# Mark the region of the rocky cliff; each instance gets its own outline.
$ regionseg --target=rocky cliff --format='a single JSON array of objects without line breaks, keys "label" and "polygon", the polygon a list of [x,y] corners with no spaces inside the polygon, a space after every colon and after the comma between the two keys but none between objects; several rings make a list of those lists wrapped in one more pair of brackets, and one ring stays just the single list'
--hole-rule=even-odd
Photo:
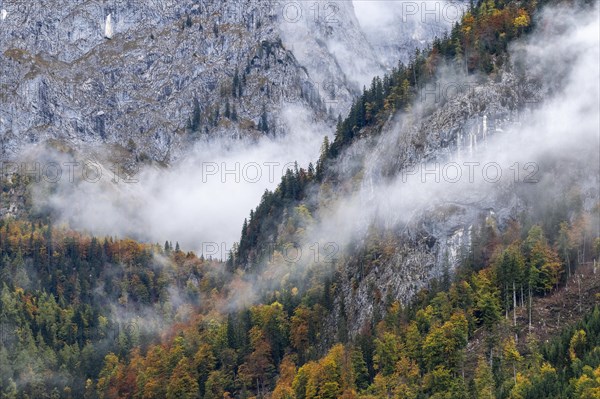
[{"label": "rocky cliff", "polygon": [[[71,147],[80,148],[84,144],[110,144],[115,154],[130,158],[149,159],[170,163],[201,136],[252,137],[263,134],[282,135],[288,129],[279,115],[288,104],[298,104],[311,110],[315,119],[333,121],[338,114],[345,114],[353,98],[365,82],[384,68],[357,21],[352,2],[279,3],[252,0],[204,1],[53,1],[5,1],[0,3],[0,136],[3,157],[13,155],[28,144],[57,139]],[[392,51],[388,57],[400,57]]]}]

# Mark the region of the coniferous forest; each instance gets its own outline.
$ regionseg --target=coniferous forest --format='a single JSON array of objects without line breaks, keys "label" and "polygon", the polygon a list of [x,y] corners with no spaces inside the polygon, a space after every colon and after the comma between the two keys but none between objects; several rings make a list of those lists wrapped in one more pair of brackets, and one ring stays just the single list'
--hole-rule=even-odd
[{"label": "coniferous forest", "polygon": [[270,396],[280,398],[355,397],[596,398],[600,388],[600,317],[598,276],[588,260],[599,256],[600,240],[584,236],[589,216],[583,213],[572,223],[560,222],[558,231],[545,231],[537,224],[527,230],[517,221],[501,234],[484,221],[477,231],[477,241],[455,275],[433,282],[406,306],[390,298],[378,298],[386,312],[374,316],[356,337],[349,337],[341,317],[332,347],[322,346],[323,326],[321,321],[331,313],[336,292],[336,273],[331,277],[325,266],[292,276],[275,291],[265,291],[258,304],[231,310],[229,298],[237,293],[243,272],[231,270],[223,263],[184,252],[170,243],[149,245],[126,239],[92,237],[40,222],[4,221],[0,230],[2,267],[1,314],[2,340],[1,353],[3,397],[108,397],[205,398]]},{"label": "coniferous forest", "polygon": [[[266,191],[241,225],[239,240],[223,259],[190,251],[171,237],[159,243],[80,231],[56,220],[54,212],[31,206],[34,182],[26,176],[14,176],[0,180],[2,206],[18,195],[26,211],[0,219],[0,398],[147,398],[332,399],[336,398],[483,399],[600,398],[600,238],[597,225],[600,218],[600,203],[574,180],[550,208],[533,203],[528,210],[510,215],[508,224],[498,225],[491,216],[479,215],[456,265],[422,284],[411,286],[409,300],[394,296],[368,279],[391,262],[411,235],[394,227],[367,226],[364,239],[353,241],[351,250],[336,252],[325,246],[316,258],[289,263],[289,248],[304,240],[322,210],[330,208],[339,194],[355,189],[365,170],[340,170],[339,162],[356,141],[377,138],[386,122],[397,115],[407,115],[416,107],[421,87],[436,81],[441,69],[482,81],[498,81],[506,69],[519,73],[509,56],[512,43],[530,37],[543,8],[560,2],[594,11],[595,1],[507,0],[472,0],[461,19],[444,34],[381,77],[375,77],[352,102],[348,115],[339,115],[332,138],[324,137],[319,158],[307,165],[296,164],[284,174],[275,189]],[[354,319],[346,285],[354,296],[366,284],[368,296],[360,299],[370,316],[358,326],[348,324]],[[200,135],[204,130],[200,101],[193,97],[193,114],[183,120],[187,131]],[[257,114],[259,132],[270,133],[269,110],[263,107]],[[227,102],[223,107],[226,119],[236,122],[242,110]],[[242,79],[236,69],[231,93],[235,100],[242,96]],[[197,29],[190,15],[182,15],[183,29]],[[426,151],[426,141],[412,140],[416,153]],[[436,109],[423,107],[423,114],[432,115]],[[428,246],[427,236],[418,245]]]}]

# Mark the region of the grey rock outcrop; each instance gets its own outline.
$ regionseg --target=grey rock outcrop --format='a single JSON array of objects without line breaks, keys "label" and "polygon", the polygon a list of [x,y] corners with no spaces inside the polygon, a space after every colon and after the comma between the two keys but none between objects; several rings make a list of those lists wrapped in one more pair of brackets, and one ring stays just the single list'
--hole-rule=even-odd
[{"label": "grey rock outcrop", "polygon": [[287,127],[280,117],[281,110],[291,102],[312,109],[315,119],[333,122],[339,113],[344,114],[364,81],[384,70],[357,22],[351,2],[317,2],[318,12],[301,2],[286,3],[251,0],[203,1],[143,0],[123,1],[1,1],[2,17],[0,21],[0,139],[2,158],[13,156],[29,144],[53,140],[76,150],[87,144],[110,145],[116,157],[169,162],[181,156],[199,136],[254,137],[262,134],[285,135]]},{"label": "grey rock outcrop", "polygon": [[[336,310],[328,322],[329,336],[333,337],[341,319],[347,319],[348,332],[353,336],[370,323],[374,314],[384,314],[386,297],[406,304],[434,279],[441,279],[455,270],[470,254],[472,243],[477,241],[482,228],[488,228],[499,234],[513,221],[524,215],[541,214],[555,205],[568,192],[577,193],[588,212],[597,206],[598,181],[586,172],[586,163],[591,159],[598,165],[598,154],[580,142],[574,145],[581,150],[579,154],[564,152],[548,143],[546,150],[523,150],[527,161],[535,161],[534,169],[506,162],[506,148],[494,150],[494,146],[511,144],[518,149],[519,135],[530,135],[529,118],[545,106],[541,99],[553,97],[556,81],[545,79],[542,85],[536,85],[533,73],[520,76],[506,69],[499,78],[466,85],[470,89],[450,98],[437,98],[433,107],[423,97],[416,100],[414,110],[396,114],[387,121],[377,135],[365,128],[362,135],[341,157],[336,169],[341,181],[358,180],[360,199],[352,226],[364,229],[356,235],[362,237],[351,244],[358,254],[338,263],[336,286]],[[445,163],[479,160],[482,166],[484,159],[502,163],[504,177],[500,180],[476,178],[474,184],[451,184],[439,173]],[[369,228],[373,225],[390,235],[391,241],[383,234],[373,240]],[[521,167],[521,175],[514,174],[514,167]],[[427,168],[428,176],[423,177],[422,168]],[[403,180],[403,174],[409,174],[412,179]]]}]

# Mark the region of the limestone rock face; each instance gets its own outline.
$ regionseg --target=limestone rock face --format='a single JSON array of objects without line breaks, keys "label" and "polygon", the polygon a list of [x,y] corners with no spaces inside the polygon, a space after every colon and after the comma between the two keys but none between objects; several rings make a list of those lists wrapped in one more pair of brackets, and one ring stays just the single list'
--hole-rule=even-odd
[{"label": "limestone rock face", "polygon": [[[151,159],[168,163],[181,156],[199,136],[256,137],[261,134],[286,135],[287,126],[280,116],[288,104],[298,104],[310,110],[315,120],[327,121],[333,126],[339,113],[345,114],[353,98],[372,77],[385,71],[384,63],[358,23],[352,2],[274,2],[250,0],[200,1],[150,0],[69,1],[46,0],[37,2],[0,1],[0,140],[2,158],[14,155],[29,144],[53,139],[74,148],[101,143],[125,149],[136,158]],[[400,54],[387,53],[387,57],[400,58]]]},{"label": "limestone rock face", "polygon": [[[356,335],[369,323],[373,314],[385,312],[385,297],[407,303],[434,279],[441,280],[473,256],[471,251],[489,231],[500,234],[514,221],[526,215],[544,215],[550,220],[557,204],[574,194],[587,212],[595,212],[599,190],[597,177],[589,174],[587,165],[600,163],[598,150],[586,144],[595,140],[597,122],[579,125],[573,136],[565,136],[557,125],[548,123],[564,103],[564,92],[586,85],[548,73],[542,76],[531,67],[519,72],[506,66],[495,78],[474,82],[455,80],[465,88],[452,96],[442,96],[432,87],[421,92],[412,109],[392,115],[379,130],[365,128],[339,158],[335,178],[343,182],[358,180],[357,186],[346,184],[352,194],[359,197],[355,202],[346,201],[344,214],[353,215],[346,228],[359,238],[351,241],[348,249],[357,251],[340,262],[336,271],[336,310],[327,324],[330,337],[334,337],[340,320],[346,320],[349,334]],[[587,105],[581,109],[596,109],[597,99],[597,88],[583,93],[579,88],[571,101]],[[461,169],[461,182],[453,181],[455,175],[444,173],[445,167],[452,164]],[[493,164],[501,173],[484,173],[485,167]],[[374,225],[387,233],[376,235],[370,229]],[[467,164],[476,165],[471,179]],[[446,83],[440,80],[435,87],[442,88]],[[533,56],[528,62],[537,63]]]}]

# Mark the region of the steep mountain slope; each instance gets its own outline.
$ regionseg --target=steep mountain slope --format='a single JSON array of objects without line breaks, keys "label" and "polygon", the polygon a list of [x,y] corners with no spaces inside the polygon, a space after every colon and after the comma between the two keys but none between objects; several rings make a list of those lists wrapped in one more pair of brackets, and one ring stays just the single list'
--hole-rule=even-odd
[{"label": "steep mountain slope", "polygon": [[[176,236],[186,248],[202,251],[203,242],[219,243],[223,257],[236,239],[246,210],[258,202],[265,188],[274,188],[285,168],[297,161],[303,166],[316,157],[322,136],[332,132],[336,116],[346,114],[362,86],[385,69],[372,41],[358,21],[352,2],[294,2],[232,1],[222,2],[96,2],[69,2],[58,8],[53,1],[36,4],[9,2],[0,5],[6,12],[0,24],[0,138],[5,152],[1,159],[27,163],[35,171],[35,163],[64,162],[91,163],[98,166],[105,176],[135,174],[140,184],[113,184],[109,177],[98,184],[64,181],[29,193],[7,187],[2,213],[22,217],[33,207],[77,228],[99,234],[127,235],[140,240],[160,241]],[[238,177],[206,176],[204,165],[219,165],[219,172],[258,163],[263,178],[258,182]],[[274,178],[269,178],[266,163],[278,163]],[[33,199],[25,208],[18,199]],[[195,219],[194,228],[180,227]],[[44,150],[46,143],[60,154]],[[386,56],[399,58],[392,49]]]},{"label": "steep mountain slope", "polygon": [[368,40],[372,45],[381,62],[389,68],[397,66],[399,60],[404,63],[408,63],[416,48],[425,49],[435,37],[442,38],[455,24],[460,22],[463,14],[468,10],[470,2],[466,0],[455,0],[428,2],[372,0],[357,0],[354,4],[357,16]]},{"label": "steep mountain slope", "polygon": [[[331,399],[336,398],[595,398],[600,390],[600,327],[598,261],[600,257],[600,197],[598,138],[600,115],[598,1],[482,0],[473,5],[451,32],[371,84],[348,105],[347,118],[338,120],[334,140],[324,139],[320,159],[304,168],[295,163],[243,223],[239,245],[231,249],[226,263],[182,251],[178,242],[150,245],[127,239],[99,239],[40,222],[3,220],[0,224],[0,393],[6,397],[211,398]],[[140,223],[143,232],[173,234],[172,225],[183,224],[182,235],[197,235],[195,228],[219,231],[226,229],[163,199],[164,189],[184,198],[199,181],[184,174],[171,185],[157,178],[133,201],[115,201],[124,214],[107,205],[110,194],[101,184],[91,188],[62,182],[71,189],[50,199],[76,215],[84,201],[101,210],[91,217],[110,226],[114,213],[128,225]],[[253,60],[266,70],[320,71],[327,80],[336,62],[357,51],[373,54],[358,31],[346,42],[340,31],[317,22],[307,21],[283,32],[280,44],[262,41]],[[279,105],[264,109],[259,101],[273,95],[270,89],[256,97],[244,98],[250,76],[239,71],[221,97],[231,99],[228,117],[215,124],[216,112],[204,113],[204,102],[191,100],[180,140],[157,158],[168,162],[200,133],[256,135],[278,129]],[[172,35],[183,35],[207,19],[200,12],[177,16]],[[226,48],[225,26],[212,27],[217,42],[209,52],[216,60],[215,75],[225,67],[216,48]],[[125,51],[128,43],[119,42],[118,19],[112,12],[103,19],[115,24],[101,33]],[[379,67],[377,62],[348,67],[336,78],[352,91],[344,75],[352,73],[358,82],[362,71]],[[18,175],[1,184],[4,197],[12,202],[22,181]],[[107,138],[107,142],[131,141],[129,152],[140,156],[147,146],[133,137]],[[258,128],[236,129],[247,109],[255,109]],[[303,90],[302,107],[321,113],[320,103]],[[295,46],[293,59],[286,43],[304,38],[317,52]],[[231,203],[208,190],[215,210]],[[193,170],[203,159],[177,164],[174,171]],[[349,5],[345,10],[347,30],[357,26]],[[130,209],[143,208],[141,219],[128,218]],[[76,197],[78,190],[88,188],[91,194]],[[18,52],[7,50],[9,56],[23,61]],[[192,196],[193,207],[207,207]],[[150,222],[156,212],[163,224]],[[81,47],[100,49],[82,40]],[[269,63],[282,58],[280,67]]]},{"label": "steep mountain slope", "polygon": [[[497,9],[485,1],[477,9],[476,20],[470,12],[447,40],[434,43],[432,50],[380,82],[375,81],[353,105],[348,118],[339,124],[334,143],[326,142],[315,172],[300,170],[290,174],[273,193],[265,196],[243,231],[236,260],[240,268],[276,270],[278,262],[273,260],[273,249],[284,254],[292,247],[299,247],[306,253],[316,246],[334,248],[335,257],[326,258],[331,266],[323,267],[322,262],[303,259],[297,269],[324,268],[331,276],[335,309],[328,321],[330,339],[343,319],[353,336],[371,322],[374,314],[383,314],[385,298],[399,299],[404,304],[431,281],[455,270],[472,256],[473,246],[491,234],[499,234],[517,220],[527,225],[541,223],[556,237],[560,220],[573,220],[581,210],[591,214],[590,235],[598,235],[598,176],[587,172],[587,164],[598,165],[597,142],[598,119],[588,115],[588,104],[598,104],[597,86],[580,94],[588,77],[597,69],[593,62],[595,44],[575,39],[586,33],[592,38],[595,27],[584,22],[580,33],[571,25],[573,17],[562,23],[554,14],[540,14],[542,29],[539,35],[508,48],[507,41],[528,29],[536,3],[495,2]],[[559,123],[573,123],[580,119],[587,120],[568,137]],[[555,31],[566,35],[554,53],[544,46],[558,40]],[[565,112],[559,112],[564,98],[577,99]],[[282,271],[274,280],[286,275]]]},{"label": "steep mountain slope", "polygon": [[29,143],[58,139],[77,147],[84,143],[116,143],[141,158],[167,162],[180,156],[185,147],[202,135],[230,137],[285,134],[289,128],[281,119],[281,112],[288,104],[298,104],[311,110],[317,120],[326,120],[339,112],[345,113],[360,85],[345,67],[349,58],[364,60],[363,73],[378,73],[376,57],[356,22],[352,2],[341,2],[335,10],[336,22],[328,21],[325,15],[312,18],[307,5],[293,4],[298,10],[290,9],[290,5],[248,0],[231,0],[223,2],[178,1],[122,2],[4,2],[0,29],[1,112],[0,131],[4,156],[16,153]]}]

